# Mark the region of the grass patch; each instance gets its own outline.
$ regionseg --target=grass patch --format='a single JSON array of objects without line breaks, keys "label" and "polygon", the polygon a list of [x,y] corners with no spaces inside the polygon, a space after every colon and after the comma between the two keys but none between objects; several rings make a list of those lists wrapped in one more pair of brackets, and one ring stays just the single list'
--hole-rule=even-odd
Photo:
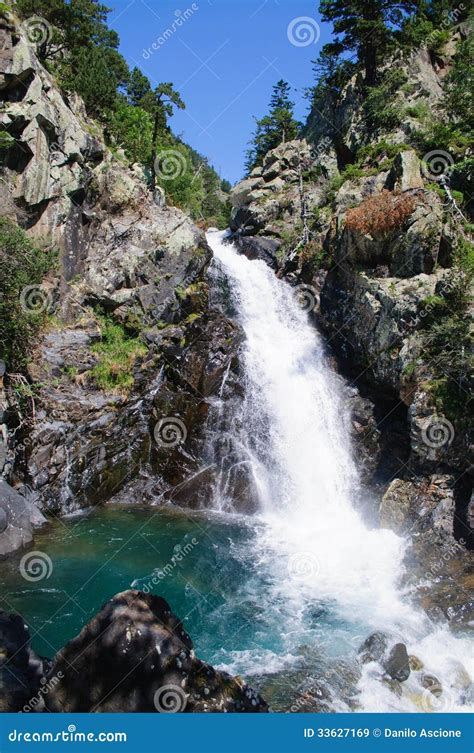
[{"label": "grass patch", "polygon": [[9,371],[23,370],[31,354],[31,347],[40,330],[46,325],[52,309],[53,301],[50,293],[41,285],[47,273],[55,266],[57,255],[55,251],[43,244],[33,243],[23,230],[8,218],[0,218],[0,351]]},{"label": "grass patch", "polygon": [[97,314],[96,316],[101,332],[101,341],[92,347],[92,351],[98,356],[99,360],[91,371],[91,375],[98,387],[104,391],[128,392],[134,384],[133,368],[136,360],[147,353],[147,348],[139,338],[128,335],[123,326],[104,314]]}]

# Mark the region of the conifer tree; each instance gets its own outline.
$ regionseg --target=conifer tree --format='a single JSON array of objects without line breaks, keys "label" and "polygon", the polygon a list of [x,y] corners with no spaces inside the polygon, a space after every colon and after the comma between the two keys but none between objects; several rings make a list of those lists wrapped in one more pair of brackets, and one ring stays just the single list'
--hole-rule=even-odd
[{"label": "conifer tree", "polygon": [[368,87],[376,83],[379,64],[390,50],[394,42],[397,29],[401,28],[408,14],[416,11],[419,5],[419,0],[320,0],[319,10],[324,21],[332,22],[336,39],[335,43],[342,52],[355,52],[365,71],[365,82]]},{"label": "conifer tree", "polygon": [[299,132],[300,124],[294,119],[294,104],[290,98],[291,86],[281,79],[273,88],[269,114],[256,121],[257,126],[251,142],[250,148],[247,153],[246,167],[248,171],[261,164],[268,151],[275,148],[280,144],[296,138]]}]

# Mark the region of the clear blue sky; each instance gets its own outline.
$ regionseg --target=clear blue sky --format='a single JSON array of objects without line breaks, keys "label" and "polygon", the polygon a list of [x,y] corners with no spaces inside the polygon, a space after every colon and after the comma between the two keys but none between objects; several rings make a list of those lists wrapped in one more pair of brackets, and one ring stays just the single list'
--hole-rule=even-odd
[{"label": "clear blue sky", "polygon": [[293,86],[297,118],[304,120],[309,106],[303,98],[303,89],[312,83],[312,62],[329,37],[331,29],[321,23],[317,9],[319,4],[310,0],[195,0],[108,0],[107,5],[112,8],[108,24],[120,34],[122,51],[130,66],[139,66],[155,86],[159,82],[171,81],[180,92],[187,106],[186,110],[175,114],[171,120],[172,130],[208,158],[222,176],[233,182],[242,177],[245,151],[254,126],[253,116],[260,117],[266,113],[273,85],[282,77]]}]

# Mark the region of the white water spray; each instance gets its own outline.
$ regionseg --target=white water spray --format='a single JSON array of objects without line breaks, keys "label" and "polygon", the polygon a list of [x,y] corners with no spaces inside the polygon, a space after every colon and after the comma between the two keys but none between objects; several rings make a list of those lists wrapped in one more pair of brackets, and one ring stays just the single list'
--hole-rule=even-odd
[{"label": "white water spray", "polygon": [[[296,636],[305,637],[305,612],[311,603],[328,604],[339,619],[369,628],[386,630],[400,637],[445,680],[446,668],[466,656],[465,640],[454,640],[445,628],[434,629],[425,615],[414,608],[398,586],[406,543],[391,531],[367,528],[354,505],[360,492],[358,473],[352,457],[349,436],[349,416],[343,400],[343,383],[327,365],[319,336],[299,304],[292,288],[282,281],[261,261],[250,261],[225,242],[223,233],[209,233],[208,242],[230,283],[238,320],[246,335],[243,351],[245,396],[239,421],[241,456],[250,467],[261,525],[256,553],[259,567],[271,574],[267,601],[284,605],[288,650]],[[381,701],[381,685],[366,671],[362,683],[361,702],[364,710],[396,710],[398,702],[389,690]],[[458,710],[459,693],[452,691],[451,706],[448,710]],[[420,710],[415,705],[410,709],[405,698],[399,710]]]}]

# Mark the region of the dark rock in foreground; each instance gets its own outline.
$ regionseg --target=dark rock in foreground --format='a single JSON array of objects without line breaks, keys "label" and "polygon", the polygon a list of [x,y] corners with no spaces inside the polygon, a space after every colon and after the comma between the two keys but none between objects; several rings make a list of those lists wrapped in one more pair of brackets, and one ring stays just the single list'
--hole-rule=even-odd
[{"label": "dark rock in foreground", "polygon": [[129,590],[117,595],[105,604],[96,616],[55,657],[48,679],[60,678],[48,694],[47,710],[61,712],[159,712],[164,713],[187,712],[267,712],[269,707],[261,697],[240,679],[218,671],[195,657],[192,641],[163,598],[135,590]]},{"label": "dark rock in foreground", "polygon": [[[20,615],[0,612],[0,712],[13,712],[22,710],[31,703],[32,699],[38,699],[39,691],[44,682],[44,674],[47,669],[47,662],[37,657],[30,647],[30,638],[28,629]],[[39,703],[40,699],[32,704],[35,706]]]},{"label": "dark rock in foreground", "polygon": [[378,631],[371,634],[359,648],[359,656],[362,663],[377,662],[386,674],[390,678],[399,682],[404,682],[410,677],[410,661],[405,643],[398,642],[391,645],[390,637],[384,633]]}]

